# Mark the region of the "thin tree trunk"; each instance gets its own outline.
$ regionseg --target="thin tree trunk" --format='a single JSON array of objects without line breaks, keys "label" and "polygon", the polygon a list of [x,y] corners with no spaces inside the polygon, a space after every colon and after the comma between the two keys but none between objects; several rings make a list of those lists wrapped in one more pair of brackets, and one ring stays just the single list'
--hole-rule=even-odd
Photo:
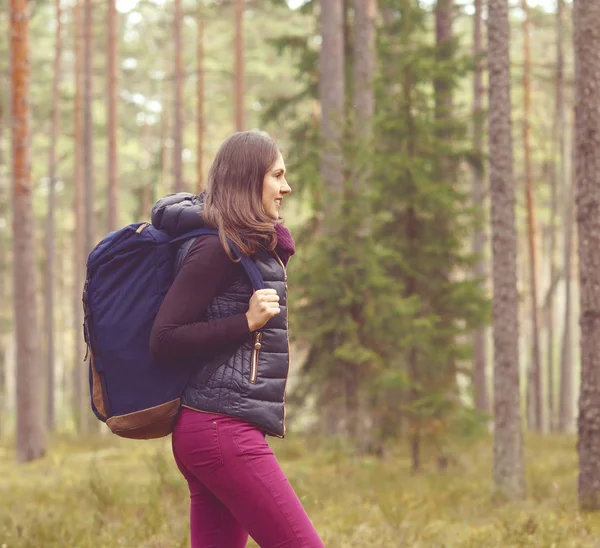
[{"label": "thin tree trunk", "polygon": [[197,153],[197,192],[199,193],[203,190],[204,168],[203,162],[204,150],[204,131],[205,127],[204,112],[204,23],[204,15],[203,2],[198,2],[197,27],[197,50],[196,54],[197,72]]},{"label": "thin tree trunk", "polygon": [[575,86],[575,163],[576,173],[580,296],[581,362],[581,389],[579,403],[578,433],[579,471],[579,506],[585,510],[600,510],[600,382],[600,144],[600,26],[600,3],[596,0],[576,0],[574,8]]},{"label": "thin tree trunk", "polygon": [[354,59],[354,106],[356,114],[356,132],[369,140],[373,132],[374,92],[373,88],[375,73],[376,55],[375,40],[377,5],[376,0],[355,0],[355,36]]},{"label": "thin tree trunk", "polygon": [[490,180],[493,276],[494,397],[494,479],[497,489],[510,498],[523,496],[525,488],[523,458],[519,378],[519,313],[516,264],[517,244],[515,221],[515,204],[511,123],[509,36],[508,0],[489,0],[488,14],[489,121],[490,155]]},{"label": "thin tree trunk", "polygon": [[[475,0],[474,27],[474,34],[473,38],[474,46],[475,68],[473,86],[473,141],[475,151],[478,157],[473,169],[473,179],[472,194],[473,204],[483,213],[485,202],[485,193],[483,159],[483,142],[484,130],[483,107],[483,78],[484,66],[481,57],[483,52],[482,35],[482,0]],[[482,413],[489,413],[489,401],[486,370],[487,358],[487,346],[485,329],[481,328],[474,333],[474,390],[475,408]],[[485,255],[486,237],[484,228],[478,228],[473,235],[472,249],[478,259],[474,267],[474,276],[478,279],[485,279],[487,272]]]},{"label": "thin tree trunk", "polygon": [[11,63],[13,206],[13,251],[14,309],[16,344],[17,420],[17,436],[16,455],[19,462],[29,461],[42,457],[46,449],[46,431],[44,417],[44,375],[38,353],[36,260],[35,253],[33,190],[30,161],[29,90],[30,71],[29,56],[29,8],[27,0],[11,0],[10,25]]},{"label": "thin tree trunk", "polygon": [[[4,434],[3,425],[3,421],[6,409],[7,391],[6,382],[5,337],[5,314],[4,309],[0,312],[0,427],[0,440]],[[0,101],[0,218],[6,219],[8,208],[9,197],[7,192],[5,192],[7,181],[5,177],[4,133],[5,115],[2,101]],[[7,280],[9,275],[8,270],[7,249],[5,236],[0,234],[0,302],[4,303],[8,302]],[[4,83],[4,77],[0,77],[0,95],[4,94],[5,88]]]},{"label": "thin tree trunk", "polygon": [[107,101],[108,135],[108,159],[107,163],[108,171],[108,194],[107,198],[108,206],[108,220],[107,227],[109,232],[116,230],[118,223],[118,156],[117,151],[118,129],[118,75],[117,68],[118,64],[117,53],[118,31],[118,16],[116,6],[116,0],[108,0],[107,66]]},{"label": "thin tree trunk", "polygon": [[524,71],[523,78],[524,100],[523,139],[524,150],[528,237],[529,265],[529,276],[531,299],[531,318],[532,364],[531,379],[533,383],[531,393],[533,400],[533,427],[537,432],[541,432],[543,427],[542,384],[541,357],[539,329],[538,269],[536,238],[535,200],[532,167],[530,129],[531,103],[531,88],[530,29],[528,0],[522,0],[521,6],[524,13],[523,26],[523,37]]},{"label": "thin tree trunk", "polygon": [[235,125],[236,131],[243,131],[245,127],[244,96],[245,77],[244,56],[243,48],[244,46],[243,21],[244,9],[244,0],[235,0],[235,11],[234,15],[235,23],[235,42],[234,46],[235,52],[235,66],[234,70],[235,80]]},{"label": "thin tree trunk", "polygon": [[[551,287],[558,274],[558,268],[556,258],[557,251],[558,209],[558,188],[565,188],[565,160],[565,133],[566,129],[564,87],[564,68],[563,21],[564,5],[563,0],[557,0],[556,21],[556,60],[555,103],[554,144],[558,149],[554,155],[553,170],[551,181],[551,216],[549,229],[550,246],[549,244],[550,279]],[[548,298],[546,315],[547,319],[547,383],[549,428],[552,432],[556,430],[558,424],[555,407],[555,379],[554,375],[555,367],[555,292],[551,290]]]},{"label": "thin tree trunk", "polygon": [[[568,156],[566,135],[567,131],[567,122],[565,102],[564,67],[564,57],[562,36],[564,23],[564,0],[558,0],[557,19],[558,62],[557,73],[557,110],[559,154],[559,167],[558,171],[560,184],[563,191],[563,241],[565,288],[565,307],[564,324],[561,344],[560,363],[560,382],[558,420],[558,430],[563,433],[572,431],[574,424],[574,398],[573,391],[574,376],[572,358],[572,313],[573,301],[572,296],[573,256],[575,192],[575,184],[571,179],[569,167],[567,160]],[[573,146],[572,155],[576,154],[576,150]]]},{"label": "thin tree trunk", "polygon": [[183,191],[183,161],[182,157],[183,141],[183,82],[184,78],[183,61],[183,46],[182,42],[183,22],[183,11],[182,0],[174,0],[174,25],[173,29],[174,41],[174,67],[173,90],[173,103],[174,107],[173,122],[173,187],[175,192],[179,192]]},{"label": "thin tree trunk", "polygon": [[[85,256],[91,252],[95,244],[95,225],[94,221],[95,215],[94,169],[93,160],[93,118],[92,114],[93,106],[92,102],[93,96],[93,45],[92,41],[93,35],[93,0],[84,0],[83,9],[83,140],[83,166],[85,201]],[[86,432],[91,431],[91,411],[88,409],[82,412],[82,419],[83,427]]]},{"label": "thin tree trunk", "polygon": [[84,382],[82,359],[84,354],[83,347],[82,326],[83,322],[82,311],[82,301],[84,253],[84,237],[85,229],[84,225],[85,193],[84,186],[83,153],[83,37],[82,4],[81,0],[77,0],[74,7],[75,61],[75,67],[74,74],[75,82],[73,142],[74,152],[74,168],[73,175],[74,189],[73,208],[75,220],[73,255],[73,278],[74,282],[73,293],[74,348],[75,356],[72,374],[73,394],[73,414],[77,430],[80,434],[83,430]]},{"label": "thin tree trunk", "polygon": [[47,389],[46,412],[47,428],[52,431],[55,427],[55,359],[54,304],[55,234],[55,207],[56,197],[55,193],[57,152],[57,144],[60,128],[60,88],[62,64],[62,25],[61,21],[62,13],[61,0],[56,0],[55,59],[54,57],[51,116],[51,132],[49,154],[49,184],[47,222],[45,238],[46,248],[46,279],[44,299],[45,305],[45,317],[47,373]]}]

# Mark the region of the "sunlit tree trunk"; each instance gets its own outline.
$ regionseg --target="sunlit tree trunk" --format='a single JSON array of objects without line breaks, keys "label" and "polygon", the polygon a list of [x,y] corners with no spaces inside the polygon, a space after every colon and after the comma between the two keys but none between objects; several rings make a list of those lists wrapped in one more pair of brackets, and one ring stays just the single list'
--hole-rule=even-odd
[{"label": "sunlit tree trunk", "polygon": [[75,53],[74,87],[75,91],[74,102],[73,135],[74,161],[73,179],[74,185],[73,207],[75,222],[73,253],[73,278],[74,282],[73,293],[74,347],[75,356],[72,374],[73,394],[73,413],[77,430],[81,433],[84,427],[83,421],[85,384],[84,367],[81,361],[84,355],[83,346],[82,325],[83,321],[82,310],[83,271],[85,258],[84,247],[85,222],[84,217],[85,199],[83,159],[83,60],[83,33],[82,0],[77,0],[74,7],[73,22],[75,41],[74,49]]},{"label": "sunlit tree trunk", "polygon": [[108,206],[108,212],[107,227],[109,232],[116,230],[118,223],[118,156],[117,152],[118,130],[118,63],[117,54],[118,32],[118,16],[116,6],[116,0],[108,0],[107,6],[108,12],[107,57],[107,105],[108,139],[108,157],[107,162],[108,194],[107,198]]},{"label": "sunlit tree trunk", "polygon": [[235,42],[234,46],[235,52],[235,66],[234,70],[235,78],[235,125],[236,131],[243,131],[245,127],[244,96],[245,81],[244,46],[243,18],[244,14],[244,0],[235,0],[235,11],[234,15],[235,23]]},{"label": "sunlit tree trunk", "polygon": [[56,181],[57,145],[60,128],[60,88],[62,65],[62,13],[61,0],[56,0],[55,55],[53,69],[53,78],[51,104],[51,129],[49,155],[49,169],[48,174],[49,180],[47,224],[45,238],[46,255],[45,290],[44,295],[46,351],[47,386],[46,415],[47,427],[51,430],[55,428],[55,359],[54,301],[55,255],[55,216],[56,200],[55,187]]},{"label": "sunlit tree trunk", "polygon": [[[5,114],[3,104],[0,100],[0,219],[6,220],[8,209],[8,204],[10,199],[7,190],[8,179],[5,175],[5,144],[4,140]],[[5,315],[3,311],[0,315],[0,342],[0,438],[4,435],[3,424],[3,420],[5,415],[7,395],[6,378],[5,343],[5,327],[4,329]],[[0,302],[8,302],[7,280],[9,276],[7,255],[8,255],[7,243],[4,235],[0,235]],[[0,95],[5,92],[4,77],[0,77]]]},{"label": "sunlit tree trunk", "polygon": [[173,100],[173,163],[172,167],[173,177],[173,188],[175,192],[180,192],[184,189],[183,178],[183,160],[182,156],[183,146],[183,84],[184,80],[182,35],[183,31],[183,11],[182,0],[174,0],[174,24],[173,28],[174,46]]},{"label": "sunlit tree trunk", "polygon": [[575,163],[577,198],[578,244],[580,296],[581,389],[579,403],[578,433],[579,473],[579,500],[581,508],[587,510],[600,510],[600,293],[600,64],[600,3],[596,0],[576,0],[574,8],[575,86]]},{"label": "sunlit tree trunk", "polygon": [[525,167],[525,180],[527,216],[529,267],[529,280],[531,300],[531,318],[532,368],[530,379],[532,384],[531,389],[528,393],[532,396],[533,429],[539,432],[543,429],[542,384],[541,357],[539,327],[538,268],[536,238],[535,201],[532,165],[530,128],[531,106],[531,72],[529,6],[527,0],[522,0],[521,5],[524,14],[523,25],[523,40],[524,70],[523,77],[524,99],[523,140]]},{"label": "sunlit tree trunk", "polygon": [[29,84],[30,78],[29,47],[29,8],[27,0],[10,0],[11,85],[13,204],[13,251],[14,309],[16,344],[17,424],[16,456],[19,462],[29,461],[42,457],[46,449],[46,432],[44,416],[44,374],[42,364],[39,359],[38,344],[39,340],[36,297],[37,293],[33,196],[30,159],[30,124]]},{"label": "sunlit tree trunk", "polygon": [[489,130],[490,148],[490,185],[492,240],[494,371],[494,479],[497,489],[508,497],[522,497],[525,491],[519,381],[519,314],[516,265],[517,241],[515,222],[515,198],[513,168],[513,149],[511,127],[509,36],[508,0],[489,0],[488,9]]}]

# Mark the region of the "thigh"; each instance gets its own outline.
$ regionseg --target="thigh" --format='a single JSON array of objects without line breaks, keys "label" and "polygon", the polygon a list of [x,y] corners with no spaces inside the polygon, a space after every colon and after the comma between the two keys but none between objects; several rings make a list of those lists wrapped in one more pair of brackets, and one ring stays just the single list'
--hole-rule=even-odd
[{"label": "thigh", "polygon": [[[190,535],[192,548],[243,548],[247,545],[248,533],[223,503],[211,491],[204,483],[205,479],[223,464],[219,446],[214,443],[219,439],[214,435],[216,431],[211,421],[206,421],[206,416],[195,422],[193,417],[176,426],[173,436],[173,454],[178,467],[188,484],[190,493]],[[192,428],[194,423],[198,429]]]},{"label": "thigh", "polygon": [[320,548],[324,546],[295,492],[279,465],[263,434],[257,429],[248,424],[233,420],[219,432],[223,452],[224,464],[209,479],[207,485],[229,509],[243,527],[262,548]]}]

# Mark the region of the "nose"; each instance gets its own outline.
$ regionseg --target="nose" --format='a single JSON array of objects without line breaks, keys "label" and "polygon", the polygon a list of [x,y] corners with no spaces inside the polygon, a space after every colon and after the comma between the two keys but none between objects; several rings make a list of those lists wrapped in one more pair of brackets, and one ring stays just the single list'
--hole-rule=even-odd
[{"label": "nose", "polygon": [[280,190],[282,194],[289,194],[293,191],[292,190],[286,179],[284,179],[284,184],[282,185]]}]

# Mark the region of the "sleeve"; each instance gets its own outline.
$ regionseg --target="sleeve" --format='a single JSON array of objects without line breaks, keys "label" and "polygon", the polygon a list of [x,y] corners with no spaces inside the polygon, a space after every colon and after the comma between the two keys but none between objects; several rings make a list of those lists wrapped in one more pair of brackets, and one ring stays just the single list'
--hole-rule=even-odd
[{"label": "sleeve", "polygon": [[239,273],[239,265],[229,258],[217,237],[210,235],[199,237],[189,250],[181,268],[161,305],[152,328],[150,343],[150,349],[154,358],[160,361],[191,358],[204,353],[214,353],[237,347],[243,342],[250,332],[245,313],[208,321],[198,321],[204,314],[213,298],[227,288]]}]

